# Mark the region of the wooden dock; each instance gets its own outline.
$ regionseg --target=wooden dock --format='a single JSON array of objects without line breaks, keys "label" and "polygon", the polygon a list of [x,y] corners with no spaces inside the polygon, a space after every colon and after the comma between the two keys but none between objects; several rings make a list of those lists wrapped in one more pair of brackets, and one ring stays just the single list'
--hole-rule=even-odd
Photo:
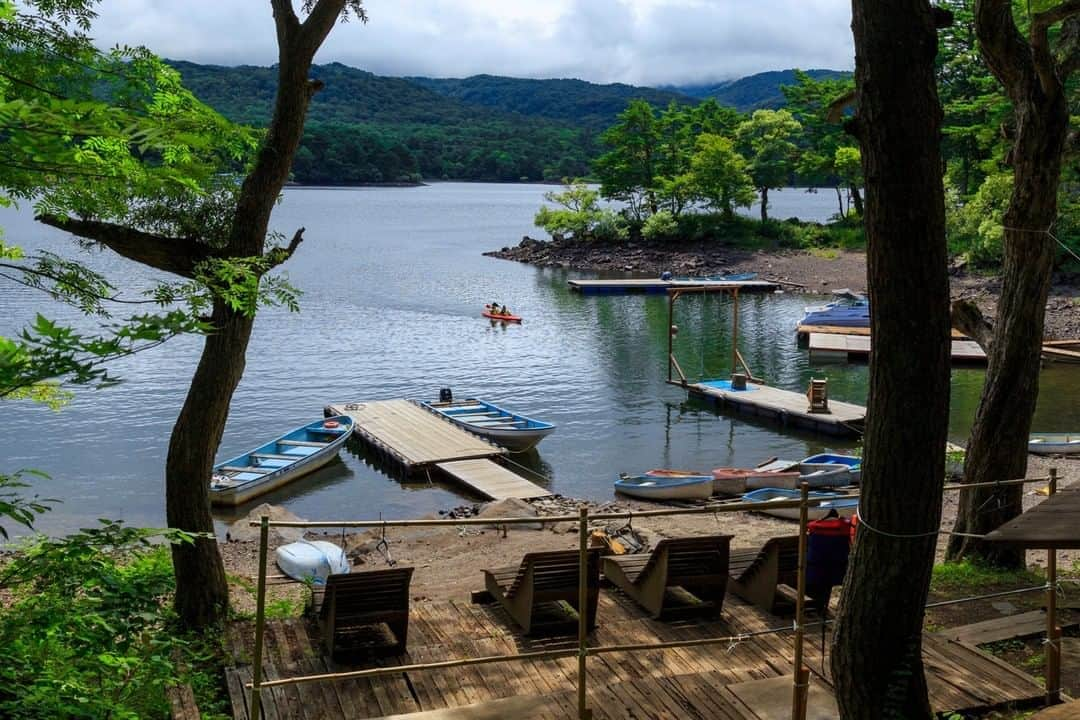
[{"label": "wooden dock", "polygon": [[[853,335],[870,337],[871,331],[869,327],[851,327],[805,324],[799,323],[796,327],[796,331],[800,338],[804,339],[812,333],[826,334]],[[966,335],[955,329],[951,329],[951,337],[955,340],[964,340],[968,339]]]},{"label": "wooden dock", "polygon": [[436,467],[459,482],[492,500],[499,500],[511,498],[529,499],[550,496],[552,493],[504,467],[487,459],[473,459],[437,463]]},{"label": "wooden dock", "polygon": [[[613,652],[588,657],[587,701],[597,720],[648,718],[767,720],[790,717],[794,655],[791,631],[749,638],[733,645],[703,646],[641,652]],[[576,717],[576,656],[399,672],[373,678],[345,679],[275,687],[263,691],[264,716],[270,720],[382,718],[458,720],[556,718]],[[263,677],[269,679],[380,666],[421,663],[577,647],[575,637],[530,639],[521,635],[499,605],[473,605],[463,600],[412,602],[407,653],[357,665],[342,665],[323,656],[315,627],[300,620],[277,620],[266,624]],[[971,646],[924,634],[923,653],[931,704],[936,712],[980,713],[1014,703],[1038,703],[1045,691],[1032,677]],[[688,618],[672,622],[653,620],[620,592],[604,589],[600,594],[597,629],[590,637],[590,645],[634,644],[731,636],[791,625],[791,619],[773,616],[728,594],[720,619]],[[225,673],[235,719],[249,720],[249,694],[242,685],[252,678],[253,626],[247,622],[232,625],[226,637],[233,663]],[[811,670],[809,719],[833,720],[836,716],[827,658],[822,664],[820,635],[816,632],[807,633],[805,663]]]},{"label": "wooden dock", "polygon": [[856,436],[861,434],[865,421],[866,407],[829,398],[829,413],[808,413],[808,401],[805,394],[780,389],[758,383],[747,383],[747,390],[735,391],[724,381],[717,381],[716,385],[710,382],[689,383],[685,387],[691,395],[710,402],[715,408],[756,415],[775,420],[784,425],[793,425],[825,434],[844,436]]},{"label": "wooden dock", "polygon": [[715,289],[737,289],[741,291],[752,291],[771,292],[780,286],[776,283],[765,280],[727,281],[705,281],[667,280],[643,278],[639,279],[568,280],[570,289],[586,295],[615,295],[635,293],[665,294],[671,289],[685,289],[689,290],[706,288]]},{"label": "wooden dock", "polygon": [[[871,338],[869,334],[839,334],[811,332],[809,336],[809,350],[812,357],[825,358],[832,357],[843,360],[864,360],[869,357],[871,349]],[[951,358],[955,363],[986,363],[986,354],[974,340],[952,339]]]},{"label": "wooden dock", "polygon": [[428,470],[434,467],[481,496],[490,499],[520,498],[525,499],[549,496],[550,492],[492,461],[507,451],[465,430],[414,402],[398,399],[379,401],[331,404],[324,411],[329,415],[348,415],[355,420],[354,435],[402,468],[406,474]]}]

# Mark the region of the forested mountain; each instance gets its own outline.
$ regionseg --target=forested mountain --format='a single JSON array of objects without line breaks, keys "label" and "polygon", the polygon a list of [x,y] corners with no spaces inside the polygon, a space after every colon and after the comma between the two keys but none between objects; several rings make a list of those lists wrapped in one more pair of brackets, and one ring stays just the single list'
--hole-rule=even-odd
[{"label": "forested mountain", "polygon": [[624,110],[631,99],[643,99],[657,107],[662,107],[673,101],[682,104],[696,104],[697,99],[676,91],[628,85],[619,83],[602,85],[575,79],[524,79],[487,75],[477,75],[462,79],[440,79],[421,77],[409,77],[405,79],[444,95],[471,104],[533,116],[565,121],[595,130],[602,130],[610,126],[618,113]]},{"label": "forested mountain", "polygon": [[[794,69],[765,72],[716,84],[672,87],[668,89],[697,98],[715,98],[720,104],[736,108],[743,112],[749,112],[756,109],[776,109],[785,106],[785,99],[780,88],[784,85],[794,85],[796,81]],[[822,69],[813,69],[804,71],[814,80],[841,78],[847,78],[853,76],[851,72]]]},{"label": "forested mountain", "polygon": [[[659,109],[671,103],[693,105],[699,100],[676,89],[657,89],[619,84],[602,85],[579,80],[534,80],[482,75],[461,79],[399,78],[381,76],[337,63],[312,66],[312,76],[324,81],[325,87],[314,96],[308,116],[305,137],[293,167],[294,179],[305,184],[348,184],[416,181],[422,178],[501,181],[550,180],[588,175],[593,160],[602,152],[598,137],[634,99],[643,99]],[[183,61],[171,61],[195,95],[232,120],[256,126],[265,126],[270,116],[276,80],[275,67],[201,65]],[[781,97],[778,82],[795,82],[790,70],[690,90],[703,97],[716,93],[721,102],[745,111],[764,98]],[[823,75],[834,71],[810,71]]]}]

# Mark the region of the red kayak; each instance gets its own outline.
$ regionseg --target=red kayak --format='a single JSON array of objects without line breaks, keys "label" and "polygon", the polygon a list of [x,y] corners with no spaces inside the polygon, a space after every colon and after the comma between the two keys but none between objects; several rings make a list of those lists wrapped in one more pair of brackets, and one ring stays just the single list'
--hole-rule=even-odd
[{"label": "red kayak", "polygon": [[510,314],[496,313],[491,312],[491,305],[485,305],[482,314],[485,317],[494,320],[505,322],[522,323],[522,317]]}]

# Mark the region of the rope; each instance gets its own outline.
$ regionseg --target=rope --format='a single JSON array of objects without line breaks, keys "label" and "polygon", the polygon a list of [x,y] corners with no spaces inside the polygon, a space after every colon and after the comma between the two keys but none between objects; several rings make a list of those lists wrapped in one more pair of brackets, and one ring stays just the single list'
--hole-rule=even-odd
[{"label": "rope", "polygon": [[1015,232],[1024,232],[1038,234],[1046,234],[1052,239],[1064,250],[1076,260],[1080,263],[1080,256],[1065,244],[1051,232],[1055,220],[1044,230],[1003,226],[1003,230]]},{"label": "rope", "polygon": [[892,533],[881,530],[874,527],[865,521],[860,512],[861,508],[857,506],[855,514],[857,519],[860,530],[864,527],[869,530],[880,535],[897,539],[920,539],[938,535],[942,532],[939,528],[928,532],[906,534]]}]

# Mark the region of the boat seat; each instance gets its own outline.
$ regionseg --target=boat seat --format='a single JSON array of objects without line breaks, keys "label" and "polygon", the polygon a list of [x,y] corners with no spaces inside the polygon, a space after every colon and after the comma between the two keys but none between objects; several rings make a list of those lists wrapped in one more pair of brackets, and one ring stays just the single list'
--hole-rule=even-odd
[{"label": "boat seat", "polygon": [[262,460],[262,459],[277,460],[283,460],[294,461],[303,456],[304,455],[290,454],[262,453],[252,452],[250,457]]},{"label": "boat seat", "polygon": [[252,466],[222,466],[217,470],[228,472],[251,472],[265,474],[273,472],[278,468],[271,468]]},{"label": "boat seat", "polygon": [[329,442],[301,441],[294,440],[280,440],[276,443],[279,445],[303,447],[324,447],[330,444]]},{"label": "boat seat", "polygon": [[807,396],[809,402],[808,413],[832,413],[828,407],[827,388],[827,379],[817,379],[811,378]]}]

